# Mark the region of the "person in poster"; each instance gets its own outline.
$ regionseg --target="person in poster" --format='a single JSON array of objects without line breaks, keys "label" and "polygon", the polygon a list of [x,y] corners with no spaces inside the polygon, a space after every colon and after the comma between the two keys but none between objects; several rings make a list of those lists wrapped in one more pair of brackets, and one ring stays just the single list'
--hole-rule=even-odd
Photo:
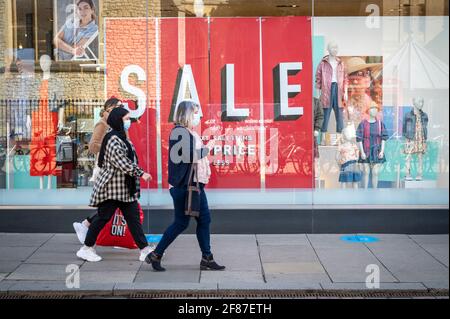
[{"label": "person in poster", "polygon": [[[69,16],[55,38],[55,46],[57,50],[58,59],[63,61],[78,60],[97,60],[96,53],[95,55],[96,49],[92,50],[90,46],[95,47],[98,43],[98,26],[96,21],[97,17],[95,4],[93,0],[77,0],[73,16]],[[66,12],[70,10],[71,6],[70,4],[66,6]]]}]

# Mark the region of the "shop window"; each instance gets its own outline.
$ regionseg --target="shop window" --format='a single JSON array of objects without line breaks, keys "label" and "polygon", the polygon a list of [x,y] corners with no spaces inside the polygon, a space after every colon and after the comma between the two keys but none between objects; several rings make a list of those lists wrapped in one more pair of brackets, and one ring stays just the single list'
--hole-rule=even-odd
[{"label": "shop window", "polygon": [[52,60],[65,63],[70,62],[83,63],[97,63],[99,59],[99,0],[88,0],[84,1],[74,0],[13,0],[13,30],[14,48],[16,52],[31,52],[31,57],[37,62],[42,55],[49,55]]},{"label": "shop window", "polygon": [[15,49],[19,49],[32,50],[34,54],[34,59],[37,60],[39,56],[46,55],[52,56],[53,48],[52,42],[53,38],[53,0],[15,0],[13,8],[14,12],[13,19],[15,19],[14,28],[15,33],[14,38]]}]

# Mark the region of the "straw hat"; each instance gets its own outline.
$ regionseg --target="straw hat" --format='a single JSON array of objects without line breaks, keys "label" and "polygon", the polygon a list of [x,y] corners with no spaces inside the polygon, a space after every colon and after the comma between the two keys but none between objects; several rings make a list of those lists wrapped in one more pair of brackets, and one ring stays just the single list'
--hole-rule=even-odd
[{"label": "straw hat", "polygon": [[351,74],[358,71],[369,69],[371,70],[374,78],[375,78],[379,77],[382,71],[383,64],[381,63],[366,63],[366,62],[363,58],[359,57],[352,57],[346,61],[346,67],[348,74]]}]

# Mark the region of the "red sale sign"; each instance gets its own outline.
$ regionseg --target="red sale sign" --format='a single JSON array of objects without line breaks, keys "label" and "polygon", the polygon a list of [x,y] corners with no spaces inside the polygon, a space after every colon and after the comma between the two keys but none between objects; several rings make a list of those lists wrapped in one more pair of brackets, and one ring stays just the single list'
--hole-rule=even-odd
[{"label": "red sale sign", "polygon": [[141,120],[132,126],[131,137],[145,166],[155,178],[149,186],[153,188],[160,186],[167,188],[168,141],[178,103],[187,97],[195,101],[201,106],[202,122],[198,132],[204,141],[215,140],[215,145],[209,157],[212,167],[210,188],[313,188],[312,69],[311,20],[307,17],[276,17],[272,18],[213,18],[121,19],[109,21],[106,25],[107,94],[138,100],[138,105],[133,107],[133,115]]}]

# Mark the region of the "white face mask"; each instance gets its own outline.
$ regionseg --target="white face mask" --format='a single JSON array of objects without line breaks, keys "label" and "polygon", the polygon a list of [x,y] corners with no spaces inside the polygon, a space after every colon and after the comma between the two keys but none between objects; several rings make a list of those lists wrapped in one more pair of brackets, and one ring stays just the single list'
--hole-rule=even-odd
[{"label": "white face mask", "polygon": [[378,110],[376,108],[372,108],[369,113],[371,117],[376,117],[378,113]]},{"label": "white face mask", "polygon": [[128,131],[131,126],[131,120],[125,120],[124,123],[124,127],[125,131]]},{"label": "white face mask", "polygon": [[192,124],[193,124],[194,127],[198,126],[200,124],[201,118],[199,113],[194,113],[193,120]]}]

